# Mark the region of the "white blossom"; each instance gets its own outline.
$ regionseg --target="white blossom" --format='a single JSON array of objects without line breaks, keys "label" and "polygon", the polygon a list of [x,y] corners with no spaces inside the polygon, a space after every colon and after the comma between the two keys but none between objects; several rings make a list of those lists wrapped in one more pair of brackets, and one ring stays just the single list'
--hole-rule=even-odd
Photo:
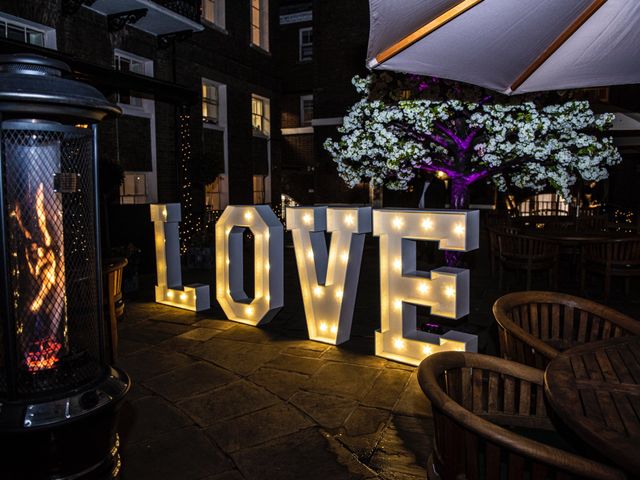
[{"label": "white blossom", "polygon": [[[432,170],[439,166],[464,175],[485,170],[502,191],[510,184],[539,191],[550,184],[567,198],[571,186],[580,178],[590,181],[602,180],[608,176],[606,167],[620,163],[621,157],[611,138],[601,136],[613,121],[613,114],[596,115],[585,101],[573,101],[541,108],[530,102],[511,104],[465,102],[455,99],[439,101],[420,99],[387,104],[380,100],[367,100],[371,78],[354,77],[353,83],[362,98],[351,107],[338,131],[343,135],[335,141],[328,138],[324,145],[336,163],[339,175],[351,186],[367,180],[394,189],[405,189],[419,170]],[[477,131],[470,148],[464,152],[464,165],[455,162],[460,156],[460,148],[444,128],[456,129],[453,119],[464,122],[467,131]]]}]

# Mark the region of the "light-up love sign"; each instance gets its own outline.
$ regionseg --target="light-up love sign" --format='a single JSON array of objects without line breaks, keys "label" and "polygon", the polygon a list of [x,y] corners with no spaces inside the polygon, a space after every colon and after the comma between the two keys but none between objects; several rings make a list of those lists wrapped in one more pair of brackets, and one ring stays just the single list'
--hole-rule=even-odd
[{"label": "light-up love sign", "polygon": [[430,272],[418,271],[416,265],[416,240],[439,241],[439,249],[462,251],[467,251],[478,248],[479,226],[479,216],[477,211],[465,211],[445,210],[440,211],[406,210],[386,210],[375,210],[373,215],[374,235],[380,237],[381,329],[375,333],[376,355],[414,365],[418,365],[423,358],[438,351],[453,350],[477,351],[477,336],[451,330],[442,336],[416,330],[416,305],[430,306],[433,315],[457,319],[469,313],[469,270],[447,267],[441,267]]},{"label": "light-up love sign", "polygon": [[[374,235],[380,237],[381,328],[375,334],[376,355],[414,365],[433,352],[449,350],[477,351],[477,336],[451,330],[442,335],[419,331],[416,327],[416,307],[429,306],[433,315],[459,320],[469,312],[469,270],[442,266],[430,272],[418,271],[416,264],[416,241],[437,241],[441,250],[468,251],[478,248],[479,212],[463,210],[402,210],[384,209],[372,211],[369,207],[342,207],[299,207],[287,209],[287,228],[292,232],[305,311],[310,339],[337,345],[349,339],[365,235],[373,229]],[[245,324],[256,325],[270,321],[283,306],[283,226],[267,205],[228,206],[216,225],[216,297],[228,318]],[[180,219],[179,204],[152,205],[151,212],[156,231],[156,248],[158,255],[158,285],[155,296],[158,302],[183,308],[200,309],[203,290],[181,290],[177,223]],[[243,285],[243,231],[249,228],[255,237],[255,294],[253,300],[247,296]],[[328,252],[324,231],[333,233]]]},{"label": "light-up love sign", "polygon": [[[250,206],[228,206],[217,223],[215,231],[216,253],[216,298],[229,319],[254,326],[269,322],[283,306],[283,225],[268,205],[252,205]],[[245,228],[249,228],[254,236],[254,298],[250,299],[244,291],[243,272],[243,234]]]},{"label": "light-up love sign", "polygon": [[202,311],[210,308],[210,293],[208,285],[196,284],[182,286],[181,270],[179,248],[179,233],[178,226],[181,219],[181,207],[179,203],[170,204],[154,204],[150,206],[151,220],[154,224],[155,243],[156,253],[157,283],[155,290],[156,302],[193,311]]},{"label": "light-up love sign", "polygon": [[[305,311],[310,339],[332,344],[339,344],[349,340],[354,308],[365,236],[371,229],[371,207],[293,207],[286,210],[287,227],[292,233]],[[325,239],[325,231],[332,232],[330,248],[328,253]]]}]

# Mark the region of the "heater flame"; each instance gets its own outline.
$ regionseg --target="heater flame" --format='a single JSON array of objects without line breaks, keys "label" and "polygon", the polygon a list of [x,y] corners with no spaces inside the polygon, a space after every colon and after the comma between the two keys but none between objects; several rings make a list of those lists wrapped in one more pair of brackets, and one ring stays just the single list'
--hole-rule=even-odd
[{"label": "heater flame", "polygon": [[34,345],[38,350],[34,352],[27,352],[26,361],[29,371],[34,372],[36,371],[50,369],[54,367],[59,360],[57,353],[62,349],[62,344],[49,339],[47,340],[34,342]]},{"label": "heater flame", "polygon": [[[35,204],[37,224],[39,232],[40,244],[24,224],[19,203],[10,214],[15,219],[19,229],[27,241],[24,250],[24,255],[29,272],[37,286],[37,291],[28,305],[28,310],[35,316],[31,319],[37,324],[32,330],[36,330],[40,322],[39,318],[43,316],[48,319],[53,328],[49,328],[48,336],[30,342],[24,353],[26,365],[31,372],[53,368],[59,360],[58,354],[62,347],[62,343],[56,341],[54,335],[61,323],[64,314],[62,310],[45,311],[48,298],[53,295],[53,303],[64,302],[64,274],[62,268],[64,260],[62,254],[57,255],[54,241],[48,227],[45,197],[44,184],[40,183],[36,189]],[[29,327],[23,325],[22,334]]]}]

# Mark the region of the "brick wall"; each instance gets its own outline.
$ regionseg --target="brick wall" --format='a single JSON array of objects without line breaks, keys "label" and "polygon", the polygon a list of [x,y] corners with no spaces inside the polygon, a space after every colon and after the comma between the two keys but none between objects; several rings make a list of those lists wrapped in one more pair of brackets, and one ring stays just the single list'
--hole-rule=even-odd
[{"label": "brick wall", "polygon": [[[232,202],[246,203],[251,201],[253,167],[251,115],[251,92],[271,99],[272,144],[278,142],[280,124],[278,103],[279,81],[274,63],[278,48],[275,40],[270,42],[272,52],[265,52],[250,45],[249,1],[226,1],[226,32],[207,26],[204,31],[165,49],[159,48],[156,37],[129,25],[117,32],[108,32],[106,17],[83,6],[74,15],[62,15],[61,0],[52,1],[43,9],[43,2],[36,0],[5,0],[0,7],[0,11],[55,28],[58,51],[93,64],[109,67],[113,66],[113,50],[118,49],[153,60],[155,78],[175,83],[200,91],[202,77],[228,85],[228,119],[230,195]],[[162,202],[179,200],[178,162],[176,149],[177,105],[155,101],[158,200]],[[212,158],[208,156],[204,147],[200,104],[191,106],[192,164],[190,170],[195,173],[207,172],[207,175],[194,178],[194,189],[203,190],[205,181],[214,173],[222,173],[223,164],[218,156]],[[132,151],[139,147],[141,138],[135,129],[117,129],[115,120],[107,120],[100,128],[100,149],[104,158],[118,158],[117,145]],[[271,33],[277,28],[278,0],[273,0],[270,5]],[[271,155],[272,165],[279,169],[279,147],[276,153]],[[113,102],[116,98],[114,91],[103,91]],[[197,192],[196,198],[204,197]],[[280,194],[274,190],[274,197]],[[202,203],[197,207],[203,209]]]}]

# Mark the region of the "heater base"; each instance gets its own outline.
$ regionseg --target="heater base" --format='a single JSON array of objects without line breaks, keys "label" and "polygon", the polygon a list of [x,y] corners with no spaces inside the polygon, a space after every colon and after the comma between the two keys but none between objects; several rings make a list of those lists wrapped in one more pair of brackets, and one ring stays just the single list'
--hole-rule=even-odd
[{"label": "heater base", "polygon": [[[113,480],[119,478],[120,465],[119,440],[116,431],[119,408],[130,386],[130,379],[124,372],[112,370],[111,375],[107,381],[109,385],[109,400],[85,412],[62,421],[30,426],[23,420],[23,428],[9,430],[0,428],[0,450],[2,454],[0,465],[0,478],[8,480]],[[100,386],[88,391],[100,398],[104,392]],[[22,405],[23,419],[29,418],[29,408],[34,405]],[[114,377],[118,378],[121,387],[118,391],[114,391]],[[13,404],[11,410],[18,411],[20,406]],[[36,404],[41,410],[49,404]],[[71,399],[67,399],[67,404],[72,404]]]}]

